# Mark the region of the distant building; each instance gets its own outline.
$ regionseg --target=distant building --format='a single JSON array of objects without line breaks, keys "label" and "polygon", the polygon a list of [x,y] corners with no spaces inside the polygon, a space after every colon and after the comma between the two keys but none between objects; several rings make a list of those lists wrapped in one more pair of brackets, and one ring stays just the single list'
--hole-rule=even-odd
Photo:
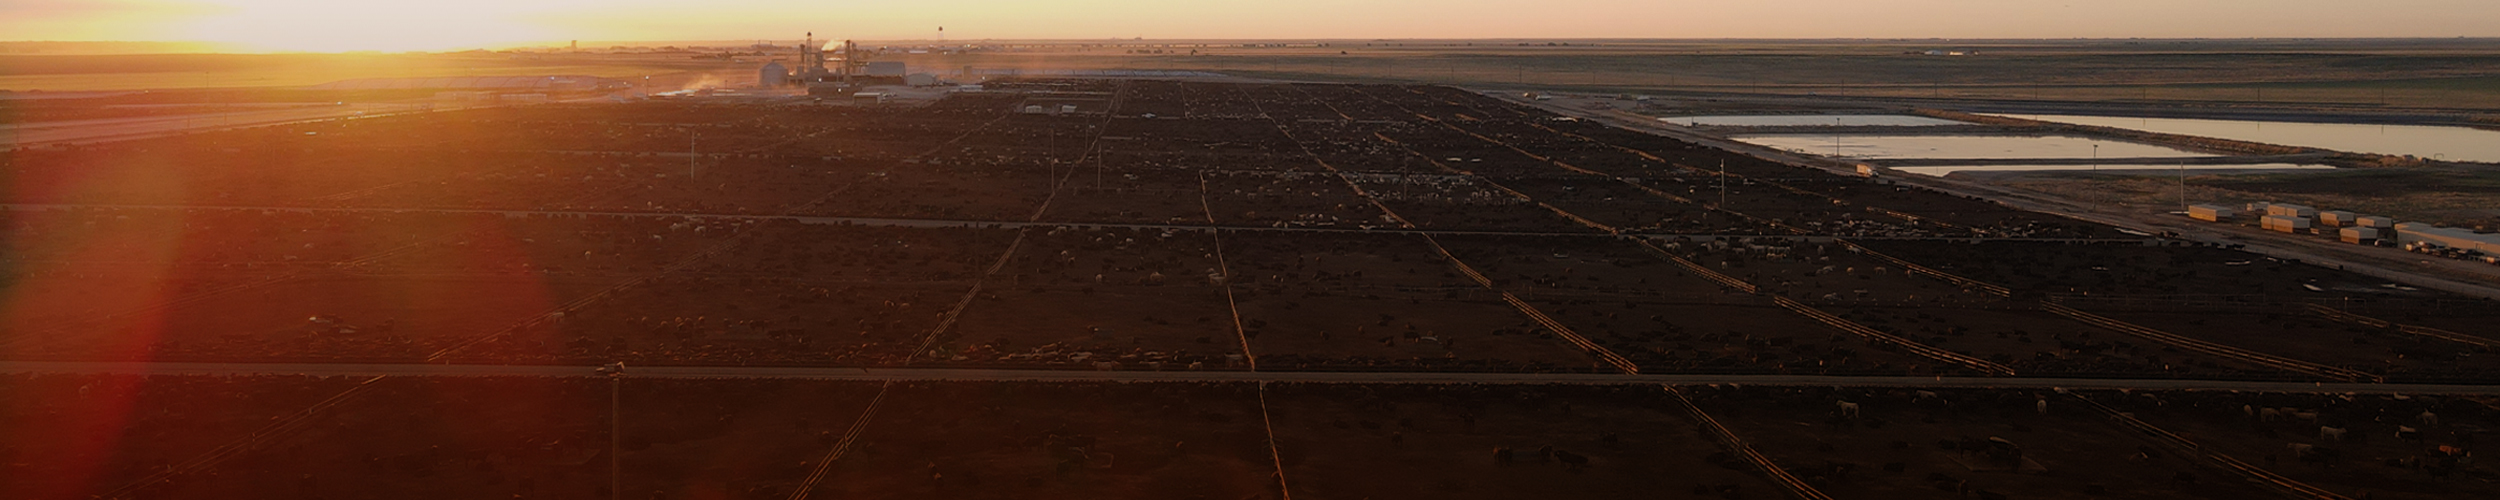
[{"label": "distant building", "polygon": [[758,87],[778,87],[788,84],[791,77],[789,70],[777,61],[767,63],[759,69]]},{"label": "distant building", "polygon": [[920,87],[937,86],[939,82],[936,76],[928,73],[914,73],[905,77],[905,84],[909,86]]},{"label": "distant building", "polygon": [[2395,232],[2398,243],[2409,245],[2428,245],[2465,250],[2475,250],[2492,254],[2500,254],[2500,235],[2482,234],[2462,229],[2438,227],[2426,223],[2408,222],[2395,225]]},{"label": "distant building", "polygon": [[2300,205],[2288,204],[2269,204],[2265,209],[2267,213],[2271,215],[2306,218],[2316,215],[2316,209],[2309,207]]},{"label": "distant building", "polygon": [[2229,219],[2237,215],[2236,210],[2230,207],[2200,204],[2189,207],[2188,213],[2189,217],[2201,220],[2217,222]]},{"label": "distant building", "polygon": [[865,76],[904,77],[907,71],[905,63],[897,61],[873,61],[865,63]]},{"label": "distant building", "polygon": [[2312,221],[2304,217],[2281,215],[2266,215],[2261,220],[2261,228],[2286,233],[2295,233],[2312,228]]},{"label": "distant building", "polygon": [[2380,238],[2381,231],[2377,228],[2363,227],[2347,227],[2339,230],[2339,240],[2348,243],[2364,243],[2374,241]]}]

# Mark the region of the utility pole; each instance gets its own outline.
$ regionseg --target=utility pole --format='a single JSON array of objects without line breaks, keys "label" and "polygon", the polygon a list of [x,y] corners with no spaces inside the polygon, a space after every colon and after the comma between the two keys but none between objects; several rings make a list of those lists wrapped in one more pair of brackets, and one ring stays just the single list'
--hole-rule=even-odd
[{"label": "utility pole", "polygon": [[1720,196],[1719,203],[1717,208],[1724,211],[1727,203],[1726,172],[1726,164],[1723,158],[1720,163],[1720,171],[1718,176]]},{"label": "utility pole", "polygon": [[621,385],[624,363],[616,362],[597,368],[594,372],[606,375],[611,381],[611,449],[609,453],[611,466],[610,500],[618,500],[621,494]]},{"label": "utility pole", "polygon": [[2177,177],[2179,201],[2182,211],[2189,209],[2184,184],[2184,160],[2180,160],[2178,163]]}]

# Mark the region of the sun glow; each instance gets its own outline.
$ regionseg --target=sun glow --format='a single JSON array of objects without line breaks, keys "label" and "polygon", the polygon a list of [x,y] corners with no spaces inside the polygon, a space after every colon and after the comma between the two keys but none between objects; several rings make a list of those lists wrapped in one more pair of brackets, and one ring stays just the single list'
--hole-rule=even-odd
[{"label": "sun glow", "polygon": [[524,2],[481,0],[439,0],[418,2],[360,0],[338,1],[312,0],[215,0],[218,13],[203,16],[186,26],[191,39],[237,44],[259,50],[336,52],[341,51],[398,51],[485,48],[562,38],[557,31],[527,20],[531,15],[586,7],[573,0]]}]

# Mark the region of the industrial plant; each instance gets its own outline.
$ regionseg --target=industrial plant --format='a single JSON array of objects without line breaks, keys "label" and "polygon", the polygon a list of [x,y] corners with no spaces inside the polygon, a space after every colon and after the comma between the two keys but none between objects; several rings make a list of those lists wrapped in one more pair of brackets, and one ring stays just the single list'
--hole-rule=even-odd
[{"label": "industrial plant", "polygon": [[868,86],[883,85],[901,85],[917,87],[937,86],[942,83],[931,73],[908,73],[905,63],[897,61],[875,61],[867,59],[855,41],[844,40],[830,50],[816,41],[811,31],[796,48],[795,66],[786,66],[775,60],[767,62],[758,69],[757,86],[765,88],[802,87],[811,95],[824,96],[853,94]]}]

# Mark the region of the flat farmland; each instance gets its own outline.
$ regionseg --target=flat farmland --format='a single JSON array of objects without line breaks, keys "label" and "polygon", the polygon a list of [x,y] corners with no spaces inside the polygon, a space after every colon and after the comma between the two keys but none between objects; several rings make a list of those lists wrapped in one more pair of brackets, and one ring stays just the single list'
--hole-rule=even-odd
[{"label": "flat farmland", "polygon": [[599,300],[575,307],[548,321],[525,325],[457,354],[462,358],[475,361],[589,363],[628,361],[637,364],[714,365],[775,365],[798,364],[869,365],[899,363],[936,324],[937,314],[947,309],[970,283],[876,284],[798,281],[782,279],[672,275],[614,291]]},{"label": "flat farmland", "polygon": [[1105,171],[1086,169],[1080,166],[1067,181],[1067,190],[1055,196],[1049,213],[1044,214],[1043,220],[1063,222],[1078,221],[1118,223],[1202,225],[1208,220],[1207,195],[1198,172],[1175,169],[1136,169]]},{"label": "flat farmland", "polygon": [[868,173],[869,179],[860,181],[838,193],[829,193],[825,202],[797,211],[801,215],[994,221],[1021,221],[1032,217],[1050,197],[1055,183],[1052,172],[1041,168],[987,169],[948,165],[935,168],[900,168]]},{"label": "flat farmland", "polygon": [[[2155,425],[2191,438],[2202,447],[2342,496],[2399,499],[2473,498],[2494,495],[2500,471],[2468,457],[2476,441],[2487,439],[2495,423],[2490,407],[2470,400],[2423,396],[2149,392],[2129,394],[2093,390],[2088,396]],[[2340,437],[2326,433],[2326,429],[2342,429]]]},{"label": "flat farmland", "polygon": [[1521,295],[1562,296],[1581,294],[1659,299],[1717,300],[1733,292],[1643,247],[1641,243],[1608,237],[1575,237],[1477,236],[1437,236],[1443,247],[1504,289]]},{"label": "flat farmland", "polygon": [[1077,288],[1055,287],[1002,287],[986,290],[967,307],[956,325],[931,347],[939,361],[1110,367],[1137,369],[1219,368],[1242,354],[1221,289],[1198,284],[1165,286],[1108,285]]},{"label": "flat farmland", "polygon": [[1783,230],[1760,223],[1731,216],[1697,204],[1679,201],[1609,178],[1577,176],[1563,177],[1503,178],[1496,181],[1526,194],[1532,198],[1627,233],[1704,234],[1752,235],[1757,234],[1786,234]]},{"label": "flat farmland", "polygon": [[420,360],[440,349],[493,332],[550,311],[562,303],[613,285],[596,279],[511,276],[436,276],[432,277],[309,277],[203,296],[143,313],[104,318],[77,328],[30,336],[14,347],[22,357],[93,360]]},{"label": "flat farmland", "polygon": [[2103,312],[2104,316],[2176,334],[2258,352],[2400,378],[2443,379],[2487,377],[2500,358],[2483,354],[2480,347],[2429,337],[2390,332],[2304,316],[2235,313]]},{"label": "flat farmland", "polygon": [[1285,172],[1253,172],[1233,171],[1208,174],[1208,206],[1218,224],[1244,226],[1290,228],[1294,227],[1335,228],[1389,225],[1378,209],[1369,204],[1339,177],[1331,174],[1295,171]]},{"label": "flat farmland", "polygon": [[979,277],[1015,239],[1015,230],[962,227],[910,227],[804,223],[788,220],[769,220],[749,228],[749,236],[698,265],[688,267],[688,271],[714,277],[788,278],[902,285],[929,282],[962,282]]},{"label": "flat farmland", "polygon": [[1696,263],[1781,294],[1811,302],[1854,302],[1925,303],[1988,301],[1997,297],[1962,289],[1945,281],[1912,274],[1909,269],[1860,254],[1840,243],[1820,243],[1779,238],[1718,240],[1703,242],[1673,242],[1663,246]]},{"label": "flat farmland", "polygon": [[[1299,384],[1271,386],[1268,398],[1284,472],[1297,497],[1335,499],[1390,498],[1420,494],[1446,498],[1510,498],[1549,496],[1601,498],[1662,495],[1687,498],[1754,498],[1780,495],[1777,487],[1759,478],[1724,452],[1654,386],[1378,386]],[[1567,454],[1583,457],[1586,465],[1571,465],[1555,458]],[[1508,464],[1495,456],[1498,449],[1511,450]]]},{"label": "flat farmland", "polygon": [[2028,292],[2064,294],[2165,296],[2228,295],[2287,297],[2338,297],[2436,298],[2445,295],[2435,292],[2406,292],[2379,286],[2388,282],[2377,278],[2230,249],[2199,246],[2153,246],[2137,243],[2071,244],[2039,242],[1990,241],[1974,243],[1941,241],[1869,240],[1861,244],[1886,254],[1957,275]]},{"label": "flat farmland", "polygon": [[955,383],[897,385],[881,404],[877,418],[812,493],[818,497],[1085,498],[1277,498],[1278,492],[1255,386],[1207,384],[1079,384]]},{"label": "flat farmland", "polygon": [[430,380],[383,380],[299,433],[282,436],[221,466],[216,474],[184,478],[142,491],[139,498],[188,498],[237,495],[284,498],[360,496],[377,498],[524,497],[593,498],[609,496],[608,454],[612,442],[621,448],[622,486],[635,497],[669,499],[739,497],[790,491],[833,444],[825,433],[839,434],[879,390],[872,384],[765,381],[626,381],[616,402],[625,417],[612,441],[609,382],[595,379],[457,378]]},{"label": "flat farmland", "polygon": [[[2150,442],[2061,396],[2013,391],[1930,391],[1750,388],[1695,390],[1695,402],[1779,464],[1835,497],[1920,499],[1968,495],[2064,499],[2135,497],[2232,499],[2273,498],[2269,493],[2232,483],[2228,477],[2214,477],[2190,458],[2151,449]],[[1855,413],[1839,410],[1842,401],[1857,405]],[[2046,413],[2039,412],[2041,397],[2048,401]]]},{"label": "flat farmland", "polygon": [[1844,332],[1785,309],[1752,301],[1700,302],[1663,302],[1651,300],[1531,299],[1531,303],[1568,327],[1638,364],[1647,373],[1903,374],[1961,374],[1961,369]]},{"label": "flat farmland", "polygon": [[1492,231],[1593,233],[1597,231],[1473,177],[1453,175],[1389,175],[1367,174],[1348,176],[1360,187],[1400,216],[1425,229],[1464,231]]},{"label": "flat farmland", "polygon": [[1549,332],[1544,332],[1513,306],[1494,298],[1454,299],[1438,294],[1390,293],[1356,295],[1268,294],[1241,297],[1241,311],[1253,352],[1259,356],[1262,370],[1327,370],[1575,371],[1588,370],[1593,358]]},{"label": "flat farmland", "polygon": [[2271,373],[2267,368],[2169,347],[2156,342],[2100,328],[2042,311],[2011,308],[1877,306],[1834,308],[1831,312],[1863,325],[1925,344],[2009,366],[2021,374],[2035,376],[2071,375],[2092,376],[2236,378]]},{"label": "flat farmland", "polygon": [[358,383],[358,379],[305,377],[168,377],[37,375],[0,375],[0,397],[12,402],[0,409],[0,455],[0,495],[16,498],[65,498],[110,491],[253,433],[275,419],[336,394]]}]

